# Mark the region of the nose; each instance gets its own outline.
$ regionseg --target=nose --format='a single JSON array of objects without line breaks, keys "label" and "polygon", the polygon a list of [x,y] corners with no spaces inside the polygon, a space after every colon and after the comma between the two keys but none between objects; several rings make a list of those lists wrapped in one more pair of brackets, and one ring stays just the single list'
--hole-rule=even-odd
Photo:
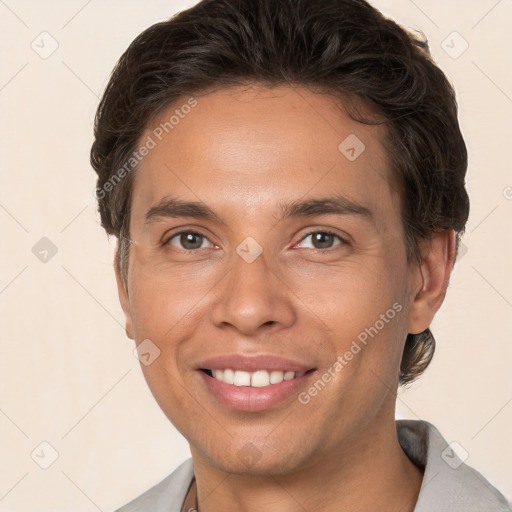
[{"label": "nose", "polygon": [[293,303],[293,293],[283,282],[277,270],[269,267],[264,251],[257,259],[249,263],[235,253],[232,267],[214,290],[217,298],[211,312],[212,321],[216,327],[225,329],[229,327],[244,335],[254,335],[263,330],[278,330],[289,327],[296,321],[296,314]]}]

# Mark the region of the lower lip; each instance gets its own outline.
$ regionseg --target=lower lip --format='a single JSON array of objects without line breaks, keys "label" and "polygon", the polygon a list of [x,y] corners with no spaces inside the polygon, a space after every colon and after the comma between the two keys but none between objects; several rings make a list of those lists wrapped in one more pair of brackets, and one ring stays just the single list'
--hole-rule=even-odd
[{"label": "lower lip", "polygon": [[209,390],[217,399],[221,404],[240,411],[251,412],[263,411],[276,406],[297,393],[314,372],[311,371],[299,377],[276,384],[271,384],[264,387],[238,386],[227,384],[216,379],[199,370],[199,373],[203,381]]}]

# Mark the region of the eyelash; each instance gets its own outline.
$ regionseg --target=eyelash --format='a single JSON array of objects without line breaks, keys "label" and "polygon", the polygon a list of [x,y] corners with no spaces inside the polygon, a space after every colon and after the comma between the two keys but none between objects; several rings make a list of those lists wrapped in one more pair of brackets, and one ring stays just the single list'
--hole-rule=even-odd
[{"label": "eyelash", "polygon": [[340,246],[348,245],[348,241],[335,232],[328,230],[313,230],[304,235],[299,242],[303,241],[308,237],[314,234],[320,233],[322,234],[331,235],[337,238],[340,242],[340,243],[326,249],[308,248],[311,250],[321,252],[328,252],[334,250]]},{"label": "eyelash", "polygon": [[[341,243],[332,247],[326,248],[328,249],[307,248],[316,252],[328,252],[335,249],[340,246],[344,245],[348,245],[348,241],[335,232],[327,230],[314,230],[309,232],[302,237],[298,243],[302,242],[308,237],[314,234],[320,233],[322,234],[331,235],[337,238]],[[191,230],[184,230],[173,234],[165,239],[162,244],[164,246],[170,245],[170,241],[174,238],[181,235],[186,234],[191,234],[196,235],[202,237],[207,240],[209,240],[207,236],[195,231]],[[200,249],[178,249],[184,252],[194,252]]]}]

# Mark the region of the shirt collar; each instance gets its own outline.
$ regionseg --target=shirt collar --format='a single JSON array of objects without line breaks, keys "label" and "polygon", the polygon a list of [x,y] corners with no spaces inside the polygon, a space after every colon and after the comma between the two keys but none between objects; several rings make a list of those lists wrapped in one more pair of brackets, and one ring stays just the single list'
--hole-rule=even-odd
[{"label": "shirt collar", "polygon": [[398,438],[403,450],[414,463],[424,469],[424,475],[417,502],[414,512],[477,512],[510,512],[510,508],[502,494],[497,491],[481,474],[465,464],[453,449],[453,444],[448,444],[437,428],[428,422],[415,420],[396,420]]}]

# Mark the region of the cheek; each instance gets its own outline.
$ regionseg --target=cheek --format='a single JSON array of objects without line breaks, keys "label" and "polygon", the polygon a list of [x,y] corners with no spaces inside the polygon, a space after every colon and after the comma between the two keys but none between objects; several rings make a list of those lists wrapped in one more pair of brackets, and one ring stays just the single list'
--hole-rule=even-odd
[{"label": "cheek", "polygon": [[359,383],[361,392],[368,392],[370,387],[378,386],[378,378],[391,385],[397,375],[406,334],[407,321],[406,316],[407,307],[406,282],[402,276],[406,275],[403,268],[398,271],[397,265],[382,258],[376,258],[364,265],[353,265],[343,271],[324,276],[322,287],[315,288],[316,298],[310,297],[315,310],[333,333],[335,355],[331,364],[338,362],[335,369],[339,377],[341,386],[352,386],[355,382]]},{"label": "cheek", "polygon": [[[312,278],[295,281],[293,290],[328,326],[340,333],[345,333],[355,337],[366,328],[373,326],[386,311],[396,302],[403,302],[402,284],[398,281],[400,273],[388,268],[381,258],[374,258],[365,262],[350,262],[336,268],[326,268],[316,270]],[[391,311],[389,316],[395,316],[396,311]]]},{"label": "cheek", "polygon": [[136,339],[148,338],[158,340],[170,340],[177,337],[178,333],[182,331],[185,326],[196,320],[198,316],[204,314],[204,304],[210,290],[214,283],[207,275],[187,271],[182,268],[178,271],[166,272],[157,272],[134,262],[131,271],[131,281],[133,285],[130,292],[131,297],[130,304]]}]

